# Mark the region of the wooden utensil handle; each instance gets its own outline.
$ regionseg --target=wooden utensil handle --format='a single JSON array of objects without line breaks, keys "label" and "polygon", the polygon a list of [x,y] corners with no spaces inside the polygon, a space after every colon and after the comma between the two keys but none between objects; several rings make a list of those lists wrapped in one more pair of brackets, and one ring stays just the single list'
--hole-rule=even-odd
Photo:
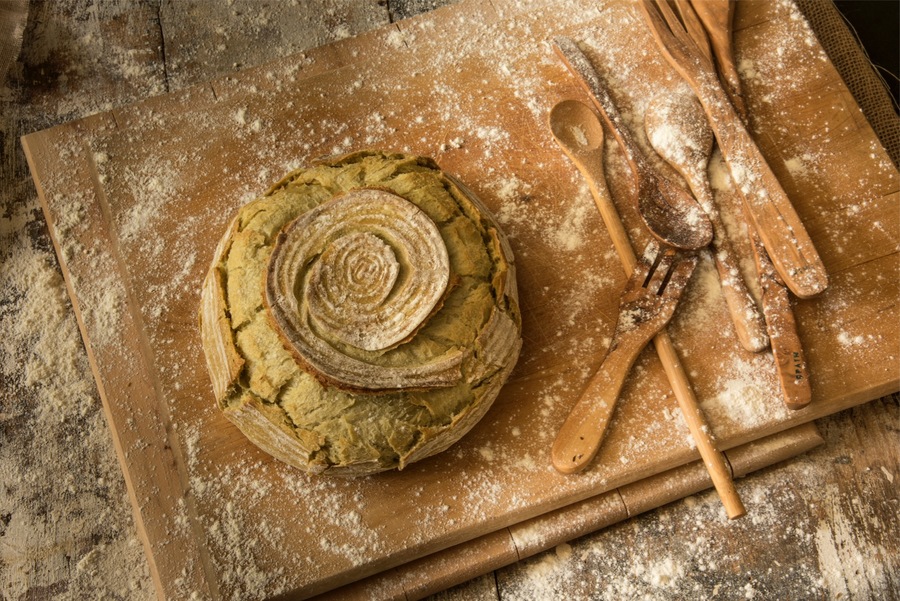
[{"label": "wooden utensil handle", "polygon": [[767,333],[764,319],[756,304],[739,275],[735,275],[736,265],[732,259],[725,261],[720,258],[723,254],[717,253],[716,263],[720,278],[722,294],[730,313],[737,337],[743,348],[751,352],[760,352],[769,346],[769,337]]},{"label": "wooden utensil handle", "polygon": [[768,320],[770,341],[773,354],[778,367],[777,371],[786,406],[790,409],[802,409],[810,403],[811,395],[808,370],[802,346],[799,339],[787,290],[778,284],[773,283],[763,295],[763,302],[767,307],[766,316]]},{"label": "wooden utensil handle", "polygon": [[[702,414],[686,373],[667,333],[664,329],[654,337],[654,344],[674,393],[705,466],[730,519],[743,516],[746,512],[732,480],[731,470],[726,463],[724,454],[717,449],[711,437],[711,430]],[[573,156],[573,161],[588,181],[597,207],[606,225],[627,277],[631,277],[637,260],[624,226],[606,187],[602,161],[602,152],[590,151]]]},{"label": "wooden utensil handle", "polygon": [[612,202],[605,179],[602,153],[598,151],[580,152],[577,157],[573,157],[575,165],[588,183],[596,206],[606,226],[614,247],[621,261],[626,277],[630,278],[637,262],[636,256],[627,233],[616,209]]},{"label": "wooden utensil handle", "polygon": [[741,120],[714,74],[703,72],[695,83],[694,89],[706,111],[733,179],[744,196],[748,212],[776,270],[788,287],[800,298],[809,298],[818,294],[827,287],[828,279],[825,268],[799,216],[761,152],[743,125]]},{"label": "wooden utensil handle", "polygon": [[731,0],[692,0],[691,5],[705,27],[722,81],[723,86],[735,107],[741,115],[746,115],[747,111],[742,94],[740,77],[734,59],[732,44],[732,37],[735,2]]},{"label": "wooden utensil handle", "polygon": [[559,431],[551,449],[551,459],[555,468],[562,473],[570,474],[583,470],[593,459],[599,450],[625,379],[636,358],[648,341],[645,337],[643,340],[629,339],[611,349],[603,361],[599,369],[589,381],[586,388]]},{"label": "wooden utensil handle", "polygon": [[702,413],[687,376],[667,332],[663,329],[653,340],[655,347],[693,439],[729,519],[733,519],[746,515],[746,510],[735,488],[730,467],[726,463],[723,453],[718,450],[712,437],[711,430]]},{"label": "wooden utensil handle", "polygon": [[686,179],[693,193],[710,218],[714,230],[713,251],[723,295],[734,325],[736,334],[742,346],[748,351],[759,352],[765,349],[769,343],[765,321],[746,285],[720,214],[717,208],[705,176],[701,177],[688,173]]},{"label": "wooden utensil handle", "polygon": [[773,354],[785,405],[791,409],[802,409],[811,402],[811,391],[808,370],[802,345],[799,337],[788,291],[778,280],[768,260],[765,250],[756,236],[751,236],[762,289],[762,302]]}]

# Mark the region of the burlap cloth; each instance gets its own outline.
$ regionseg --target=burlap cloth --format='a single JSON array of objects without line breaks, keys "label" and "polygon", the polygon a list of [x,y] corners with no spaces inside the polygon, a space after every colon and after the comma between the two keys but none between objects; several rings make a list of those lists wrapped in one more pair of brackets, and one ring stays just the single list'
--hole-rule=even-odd
[{"label": "burlap cloth", "polygon": [[885,84],[880,78],[854,35],[833,3],[821,0],[796,0],[797,5],[804,14],[836,69],[853,95],[894,164],[900,166],[900,118]]}]

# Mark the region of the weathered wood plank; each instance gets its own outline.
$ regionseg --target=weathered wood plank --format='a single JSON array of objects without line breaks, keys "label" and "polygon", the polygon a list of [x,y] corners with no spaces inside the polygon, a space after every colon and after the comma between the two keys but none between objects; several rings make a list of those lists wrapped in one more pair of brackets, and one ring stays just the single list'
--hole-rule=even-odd
[{"label": "weathered wood plank", "polygon": [[696,495],[497,571],[500,599],[625,599],[650,597],[661,601],[691,598],[831,599],[888,600],[900,595],[900,519],[897,512],[900,465],[900,396],[894,395],[817,422],[826,444],[794,460],[750,475],[738,483],[749,512],[746,519],[728,522],[712,492]]},{"label": "weathered wood plank", "polygon": [[259,65],[277,58],[296,54],[340,40],[349,38],[389,22],[389,13],[384,0],[307,0],[301,2],[284,2],[280,0],[237,0],[233,2],[212,2],[208,0],[162,0],[159,19],[162,27],[167,78],[173,90],[220,77],[238,70]]},{"label": "weathered wood plank", "polygon": [[70,1],[32,3],[19,64],[9,72],[0,110],[0,335],[0,495],[0,582],[3,599],[73,599],[103,596],[113,599],[150,599],[155,596],[146,557],[138,540],[124,482],[76,324],[19,141],[20,135],[165,92],[155,13],[151,3]]}]

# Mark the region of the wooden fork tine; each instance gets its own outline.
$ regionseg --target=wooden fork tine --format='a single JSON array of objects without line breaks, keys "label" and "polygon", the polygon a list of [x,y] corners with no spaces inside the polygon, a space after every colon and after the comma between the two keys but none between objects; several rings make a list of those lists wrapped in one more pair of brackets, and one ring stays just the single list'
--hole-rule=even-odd
[{"label": "wooden fork tine", "polygon": [[644,251],[637,257],[631,273],[626,283],[626,291],[632,292],[644,286],[650,275],[659,251],[659,245],[655,240],[651,240],[645,247]]},{"label": "wooden fork tine", "polygon": [[674,249],[668,248],[663,250],[653,272],[645,286],[648,290],[656,294],[662,294],[668,282],[669,273],[677,257]]},{"label": "wooden fork tine", "polygon": [[665,21],[669,29],[675,37],[684,40],[684,27],[683,25],[669,5],[667,0],[655,0],[654,2],[659,12]]},{"label": "wooden fork tine", "polygon": [[[683,37],[683,29],[674,14],[668,6],[665,0],[642,0],[640,6],[653,35],[664,54],[670,55],[672,60],[678,63],[687,51]],[[669,19],[675,19],[676,27],[674,32]],[[680,29],[682,34],[678,35]]]},{"label": "wooden fork tine", "polygon": [[689,0],[675,0],[676,6],[681,17],[681,21],[686,29],[687,33],[699,50],[710,61],[714,60],[710,41],[703,23],[700,19]]},{"label": "wooden fork tine", "polygon": [[668,47],[670,44],[666,42],[673,37],[671,31],[657,8],[655,0],[641,0],[640,7],[646,18],[653,34],[661,40],[663,46]]},{"label": "wooden fork tine", "polygon": [[676,264],[671,270],[671,274],[662,293],[663,297],[672,297],[676,298],[680,297],[682,291],[689,281],[695,268],[698,259],[696,253],[680,253],[676,260]]}]

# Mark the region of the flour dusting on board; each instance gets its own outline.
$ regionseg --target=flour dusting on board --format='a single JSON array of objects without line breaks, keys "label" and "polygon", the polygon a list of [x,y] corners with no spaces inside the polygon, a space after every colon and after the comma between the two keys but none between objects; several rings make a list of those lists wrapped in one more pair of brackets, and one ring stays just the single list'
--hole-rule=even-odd
[{"label": "flour dusting on board", "polygon": [[729,363],[722,365],[721,375],[715,380],[713,397],[704,401],[701,406],[712,422],[718,425],[732,423],[745,428],[754,428],[774,418],[783,419],[788,417],[789,413],[777,395],[777,390],[772,387],[772,374],[775,369],[774,361],[770,353],[761,353],[748,358],[735,358]]},{"label": "flour dusting on board", "polygon": [[[123,255],[135,261],[123,282],[113,255],[82,237],[89,229],[88,198],[58,188],[47,193],[66,202],[55,220],[63,257],[77,271],[94,273],[88,282],[75,277],[93,344],[101,351],[120,351],[123,321],[134,318],[145,325],[150,357],[160,365],[160,393],[183,451],[189,495],[175,503],[167,537],[202,536],[226,598],[257,598],[285,592],[338,565],[351,570],[367,566],[373,556],[427,548],[436,533],[449,541],[506,512],[523,515],[545,501],[544,489],[555,476],[547,454],[555,431],[607,347],[615,314],[615,296],[624,279],[585,184],[561,155],[555,164],[533,164],[530,144],[550,144],[545,118],[558,90],[561,67],[545,46],[520,42],[522,34],[544,39],[546,12],[492,24],[465,20],[454,24],[469,36],[437,52],[431,65],[416,64],[410,78],[430,78],[426,94],[396,100],[396,84],[363,72],[337,87],[299,81],[316,59],[302,55],[267,69],[263,82],[217,82],[215,91],[221,112],[193,111],[190,92],[179,116],[121,111],[137,124],[89,141],[100,184],[112,193],[110,208]],[[417,483],[414,471],[352,482],[309,477],[243,447],[216,455],[235,435],[211,407],[197,402],[210,396],[195,341],[180,343],[178,328],[193,327],[197,287],[211,255],[196,242],[216,238],[237,206],[251,200],[282,174],[320,154],[363,146],[386,146],[430,155],[461,170],[499,217],[516,251],[523,297],[534,314],[527,355],[510,384],[510,394],[468,438],[421,468],[439,473],[452,490],[436,496],[425,471]],[[599,582],[589,566],[603,565],[612,576],[584,594],[596,598],[683,598],[705,588],[704,572],[735,570],[735,561],[705,529],[718,523],[725,538],[758,536],[776,547],[784,541],[815,546],[825,582],[805,566],[791,590],[807,596],[848,595],[864,588],[843,578],[855,551],[869,558],[879,553],[801,519],[783,532],[783,518],[772,510],[772,497],[789,497],[792,485],[743,485],[754,521],[727,523],[714,496],[705,494],[680,504],[682,514],[662,511],[650,528],[651,535],[687,541],[685,552],[658,556],[637,544],[612,548],[600,537],[563,545],[510,569],[526,575],[500,587],[503,599],[569,598],[578,582]],[[34,410],[17,405],[0,415],[3,425],[29,414],[45,435],[23,443],[29,463],[7,475],[30,498],[39,498],[42,484],[30,472],[52,475],[61,449],[87,436],[88,453],[103,456],[90,476],[120,484],[75,326],[65,302],[62,282],[45,249],[26,248],[1,280],[23,306],[17,313],[0,306],[0,318],[15,336],[4,341],[4,377],[25,366],[24,386],[41,386],[43,403]],[[597,491],[609,488],[606,475],[623,465],[645,467],[648,455],[691,448],[687,427],[651,352],[639,359],[610,431],[625,451],[604,457],[583,478]],[[81,546],[73,556],[79,587],[95,578],[124,598],[149,597],[152,584],[136,538],[107,531],[131,532],[128,512],[98,506],[82,481],[70,474],[51,485],[68,488],[85,516],[66,511],[115,542]],[[787,416],[775,389],[771,354],[723,356],[713,379],[698,387],[713,430],[731,432],[763,426]],[[608,41],[605,30],[636,31],[642,26],[637,12],[614,5],[599,13],[599,26],[574,33],[607,74],[627,122],[644,148],[643,115],[661,84],[640,76],[648,61],[663,61],[649,44],[638,61],[633,50]],[[783,39],[772,39],[771,55],[740,64],[757,105],[784,107],[810,83],[791,67],[794,42],[814,46],[812,34],[792,3],[780,0],[777,7],[791,17]],[[705,257],[673,325],[677,341],[690,341],[712,321],[722,323],[722,297],[711,261]],[[824,130],[786,150],[788,176],[813,188],[836,158],[821,143],[836,134]],[[834,344],[848,354],[876,349],[884,342],[838,317],[824,326]],[[421,18],[412,28],[387,33],[383,45],[395,54],[435,40],[434,21]],[[254,60],[233,54],[235,29],[219,26],[219,43],[184,55],[189,67],[203,60]],[[758,581],[725,585],[727,598],[766,598],[779,590]],[[458,90],[433,73],[452,74],[489,64],[472,90]],[[46,427],[74,415],[90,417],[88,433],[63,430],[64,440],[53,440]],[[24,534],[53,524],[17,507],[17,520],[0,529]],[[515,127],[496,123],[500,87],[510,93],[517,117]],[[857,196],[840,200],[839,211],[859,220],[877,201]],[[372,110],[355,122],[343,119],[341,101],[372,98]],[[190,557],[175,587],[183,599],[200,597],[188,584],[200,561]],[[258,34],[278,20],[278,7],[254,12],[246,26]],[[335,117],[321,120],[302,103],[316,94],[334,103]],[[554,28],[577,27],[584,2],[571,11],[552,10]],[[0,220],[0,233],[23,232],[34,219],[17,214]],[[686,342],[680,349],[695,376],[709,357]],[[345,21],[332,12],[326,40],[346,39],[352,32]],[[720,161],[712,167],[722,197],[733,193],[732,177]],[[158,139],[137,164],[123,169],[130,147]],[[822,300],[838,314],[856,300],[851,291]],[[609,180],[628,179],[610,142]],[[127,460],[138,461],[144,447],[160,441],[138,440],[124,451]],[[48,320],[56,339],[30,331],[39,314]],[[822,235],[837,242],[836,255],[852,244],[826,225]],[[140,413],[120,426],[126,434],[154,417]],[[548,186],[541,177],[564,166],[570,177]],[[130,76],[141,75],[128,54],[113,53]],[[743,219],[731,210],[728,228],[740,239]],[[535,3],[509,1],[501,10],[530,10]],[[892,169],[882,158],[861,179]],[[180,177],[195,165],[208,166],[191,181]],[[584,278],[562,278],[560,265],[576,269]],[[229,190],[210,204],[204,189]],[[164,8],[163,19],[182,9],[175,3]],[[167,83],[177,87],[185,82],[184,70]],[[821,474],[811,473],[803,484],[808,490]],[[872,566],[865,568],[875,581],[885,576]],[[85,152],[81,144],[66,151],[74,158]],[[190,148],[183,156],[172,157],[171,147]],[[41,460],[44,445],[57,452]],[[558,493],[575,484],[560,480]],[[386,508],[375,499],[398,500]],[[766,130],[777,138],[781,125]],[[560,199],[557,184],[570,192]]]},{"label": "flour dusting on board", "polygon": [[[431,489],[411,484],[416,465],[403,475],[349,482],[298,475],[288,467],[230,455],[225,463],[211,464],[203,453],[211,438],[207,423],[173,405],[172,418],[187,439],[191,486],[223,585],[235,595],[273,594],[303,585],[306,576],[339,567],[356,568],[399,545],[407,549],[425,545],[438,532],[447,536],[504,512],[522,511],[541,498],[535,489],[503,483],[537,481],[553,476],[546,454],[556,429],[591,371],[585,357],[603,357],[614,318],[615,302],[605,316],[597,308],[613,297],[623,278],[586,184],[569,164],[571,198],[557,198],[536,183],[543,168],[521,159],[520,137],[496,121],[491,105],[499,100],[498,89],[512,90],[523,128],[547,140],[546,115],[552,100],[539,73],[553,73],[560,68],[547,48],[521,44],[519,36],[533,25],[529,16],[495,25],[461,24],[474,34],[459,47],[436,53],[434,63],[412,77],[421,77],[433,69],[465,69],[484,60],[497,65],[469,90],[456,89],[443,78],[432,78],[427,102],[413,97],[405,110],[380,101],[359,123],[334,118],[316,119],[299,96],[284,106],[284,89],[252,89],[253,101],[231,101],[228,120],[205,113],[187,116],[204,120],[206,142],[191,148],[191,164],[210,160],[206,148],[219,144],[220,161],[238,169],[223,174],[234,190],[207,223],[194,218],[176,224],[168,259],[153,234],[160,220],[190,201],[209,204],[199,191],[206,185],[222,190],[221,182],[179,181],[183,167],[171,164],[163,146],[148,153],[137,168],[122,170],[114,167],[123,142],[114,136],[96,148],[110,158],[101,166],[105,185],[124,191],[127,203],[115,208],[125,252],[163,258],[166,264],[147,261],[146,288],[157,301],[144,311],[157,352],[174,345],[161,326],[190,306],[191,285],[202,273],[206,261],[196,253],[197,230],[216,233],[236,206],[262,191],[279,174],[319,153],[341,153],[367,144],[432,155],[471,171],[464,178],[494,210],[516,252],[525,303],[556,308],[532,335],[542,346],[523,360],[520,373],[544,379],[519,400],[525,410],[495,411],[494,428],[521,431],[517,437],[488,436],[486,425],[430,463],[446,477],[450,491],[437,501]],[[640,466],[648,457],[671,448],[690,448],[693,444],[665,380],[652,377],[654,357],[640,359],[609,437],[630,431],[616,456],[601,456],[591,477],[602,490],[608,474],[624,466]],[[704,388],[703,406],[716,433],[753,429],[785,416],[775,385],[771,355],[733,356],[716,366],[717,377]],[[645,149],[650,149],[643,131],[643,117],[660,84],[636,76],[638,66],[630,49],[606,41],[598,27],[580,37],[592,60],[605,67],[625,120]],[[707,256],[674,325],[687,341],[710,321],[722,321],[722,295],[712,263]],[[264,497],[278,498],[286,491],[295,505],[306,509],[304,540],[284,550],[290,527],[278,525],[278,513],[259,504]],[[391,98],[395,90],[373,74],[359,74],[340,89],[328,89],[333,98]],[[686,570],[683,564],[664,558],[632,575],[647,587],[677,586]],[[392,509],[419,526],[400,535],[389,526],[398,519],[368,501],[385,497],[389,480],[402,481],[410,500],[398,500]],[[642,26],[635,11],[621,9],[602,14],[604,27],[634,29]],[[303,572],[256,568],[266,557],[286,554]],[[190,363],[169,361],[168,381],[191,381]],[[562,375],[546,378],[541,373],[553,353],[571,366]],[[554,276],[554,262],[564,262],[586,276],[572,280]],[[424,22],[418,31],[404,33],[402,46],[416,43],[428,26]],[[232,149],[216,140],[240,140],[242,159],[236,162]],[[160,136],[174,125],[147,120],[148,127]],[[632,398],[654,399],[650,407],[637,409],[626,400]],[[608,173],[614,192],[624,189],[615,179],[626,174],[612,170]],[[275,124],[287,117],[294,131],[287,137]],[[687,365],[697,364],[687,345],[682,347]],[[387,44],[402,52],[399,36],[392,34]],[[572,553],[563,551],[553,561],[566,562]],[[730,189],[730,174],[722,174],[723,189]],[[471,170],[471,157],[478,157],[478,169]],[[650,53],[643,59],[662,61]]]}]

